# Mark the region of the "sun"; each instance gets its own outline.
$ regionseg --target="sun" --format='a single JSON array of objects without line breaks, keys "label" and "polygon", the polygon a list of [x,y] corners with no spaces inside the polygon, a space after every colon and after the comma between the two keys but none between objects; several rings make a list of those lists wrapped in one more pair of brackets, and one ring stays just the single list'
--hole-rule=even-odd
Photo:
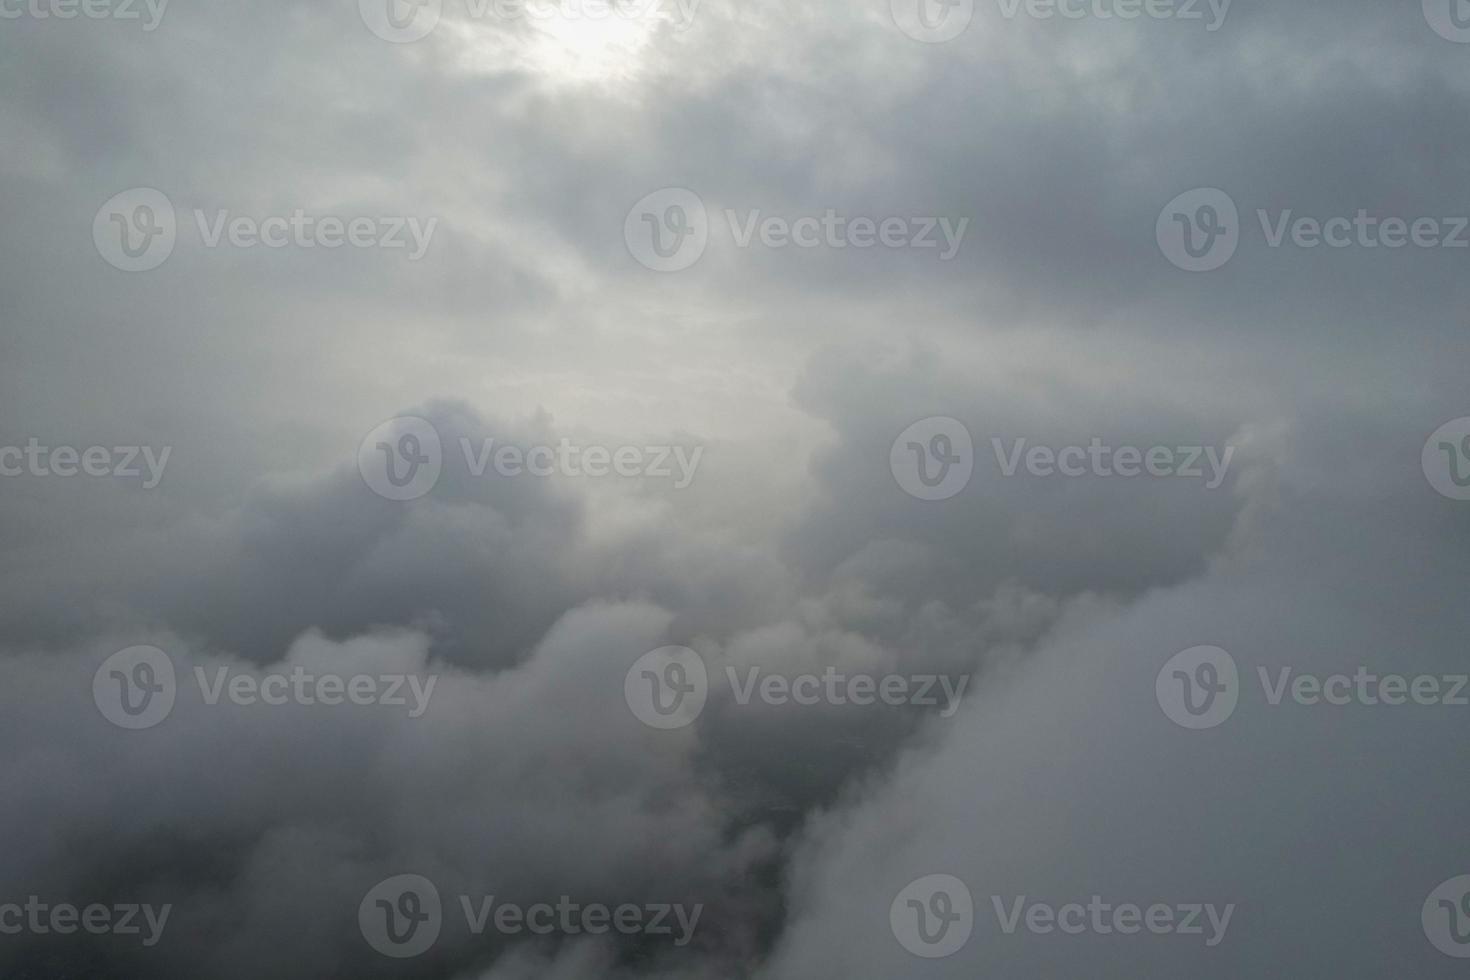
[{"label": "sun", "polygon": [[471,71],[488,72],[516,69],[529,71],[548,82],[570,84],[613,84],[637,79],[653,36],[668,24],[670,15],[647,3],[608,3],[601,0],[537,0],[515,7],[516,17],[467,18],[453,25],[461,40],[463,66]]}]

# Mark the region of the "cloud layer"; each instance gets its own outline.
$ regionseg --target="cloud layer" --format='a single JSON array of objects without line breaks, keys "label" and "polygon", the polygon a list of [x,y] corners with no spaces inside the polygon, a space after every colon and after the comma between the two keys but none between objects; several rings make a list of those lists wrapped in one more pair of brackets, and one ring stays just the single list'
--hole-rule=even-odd
[{"label": "cloud layer", "polygon": [[[642,4],[641,13],[508,18],[449,0],[430,35],[401,45],[374,36],[352,3],[271,12],[216,3],[165,7],[159,24],[17,15],[0,31],[0,177],[0,447],[169,447],[161,480],[23,473],[0,477],[1,902],[170,904],[162,941],[24,930],[0,936],[0,971],[32,977],[634,977],[1452,975],[1419,917],[1426,895],[1465,867],[1457,747],[1467,709],[1446,705],[1272,703],[1260,673],[1451,675],[1463,670],[1470,512],[1426,481],[1425,439],[1465,414],[1464,252],[1451,247],[1271,244],[1289,222],[1462,216],[1466,47],[1441,37],[1417,4],[1232,4],[1217,31],[1187,19],[1004,16],[1005,4],[978,2],[965,32],[939,45],[906,37],[886,3]],[[458,900],[701,906],[690,944],[646,934],[471,932]],[[437,219],[422,258],[375,247],[209,247],[196,218],[291,216]],[[1089,902],[1233,905],[1224,938],[1004,930],[994,904]],[[460,448],[495,446],[685,447],[702,454],[688,487],[658,476],[475,475]],[[210,703],[194,669],[251,687],[279,674],[435,677],[421,716],[390,704]],[[955,712],[921,704],[803,704],[740,692],[750,673],[967,679]],[[958,250],[740,244],[748,221],[968,219]],[[1220,726],[1191,732],[1162,711],[1155,679],[1172,656],[1203,644],[1226,649],[1239,669],[1239,705]],[[433,948],[413,959],[381,956],[356,918],[372,887],[401,873],[432,880],[447,912]],[[178,218],[173,252],[147,273],[115,269],[89,233],[104,201],[137,186],[162,191]],[[397,417],[423,418],[443,444],[443,474],[418,500],[384,500],[358,470],[363,438]],[[177,674],[177,702],[157,726],[126,731],[99,711],[92,685],[109,656],[142,644],[161,649]],[[634,202],[668,187],[694,191],[709,222],[704,253],[683,272],[651,271],[623,236]],[[1193,188],[1220,188],[1237,207],[1235,254],[1210,273],[1181,272],[1155,234],[1166,203]],[[964,881],[975,906],[969,941],[947,958],[914,956],[890,913],[905,886],[934,873]],[[948,500],[916,500],[889,462],[899,433],[936,416],[956,420],[971,438],[973,475]],[[629,710],[639,657],[670,644],[694,649],[708,673],[708,702],[692,725],[659,731]],[[1220,479],[1036,472],[1022,450],[1091,446],[1214,450]]]}]

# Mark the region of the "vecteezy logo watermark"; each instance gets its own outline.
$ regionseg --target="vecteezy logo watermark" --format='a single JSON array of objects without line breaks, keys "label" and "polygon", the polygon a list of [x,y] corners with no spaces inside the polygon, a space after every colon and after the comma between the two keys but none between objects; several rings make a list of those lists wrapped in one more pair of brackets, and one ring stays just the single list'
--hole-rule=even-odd
[{"label": "vecteezy logo watermark", "polygon": [[437,940],[443,924],[442,904],[438,891],[432,882],[420,875],[402,874],[387,879],[374,886],[362,899],[358,912],[359,928],[369,945],[383,955],[395,958],[410,958],[426,952]]},{"label": "vecteezy logo watermark", "polygon": [[1160,670],[1156,679],[1156,698],[1165,715],[1182,727],[1193,729],[1213,728],[1227,720],[1236,708],[1240,691],[1238,671],[1235,661],[1228,652],[1218,646],[1195,646],[1175,654]]},{"label": "vecteezy logo watermark", "polygon": [[[493,438],[481,440],[478,446],[465,436],[458,440],[467,475],[482,479],[491,471],[506,479],[527,475],[534,477],[599,478],[611,476],[671,479],[673,489],[682,490],[691,485],[703,455],[703,447],[688,448],[674,445],[624,446],[579,445],[564,437],[557,445],[541,444],[525,447],[497,443]],[[371,490],[388,499],[401,501],[419,498],[433,489],[443,470],[443,452],[439,434],[430,421],[415,417],[399,417],[380,424],[359,444],[358,469]]]},{"label": "vecteezy logo watermark", "polygon": [[418,417],[406,416],[388,420],[375,427],[361,442],[358,453],[359,472],[367,485],[374,493],[389,500],[405,501],[422,497],[432,489],[440,477],[443,463],[442,445],[437,430],[429,421]]},{"label": "vecteezy logo watermark", "polygon": [[[0,0],[0,19],[14,20],[26,17],[38,20],[70,20],[80,16],[93,20],[143,20],[142,31],[149,32],[155,30],[161,22],[169,0]],[[144,20],[144,10],[148,16]]]},{"label": "vecteezy logo watermark", "polygon": [[[114,447],[94,446],[81,449],[70,446],[49,447],[41,444],[37,438],[31,436],[25,446],[0,446],[0,477],[28,476],[37,478],[86,476],[90,477],[141,478],[143,489],[155,489],[161,481],[173,447],[123,446]],[[140,459],[147,472],[139,467]]]},{"label": "vecteezy logo watermark", "polygon": [[644,266],[655,271],[674,272],[689,268],[703,255],[708,243],[709,223],[705,206],[697,194],[685,188],[666,188],[646,195],[633,205],[625,219],[624,240],[631,255]]},{"label": "vecteezy logo watermark", "polygon": [[763,675],[760,667],[749,667],[743,682],[736,668],[726,666],[726,673],[737,704],[747,706],[755,695],[767,705],[778,706],[790,704],[809,706],[821,704],[866,706],[881,703],[892,706],[938,707],[940,691],[945,702],[939,717],[949,718],[957,711],[970,677],[962,674],[957,681],[946,675],[923,674],[907,675],[890,674],[879,676],[862,673],[846,674],[829,665],[820,676],[808,673],[792,677],[771,673]]},{"label": "vecteezy logo watermark", "polygon": [[364,23],[375,36],[392,43],[408,43],[420,40],[433,31],[441,18],[443,0],[358,0],[359,12]]},{"label": "vecteezy logo watermark", "polygon": [[149,904],[120,903],[111,905],[95,903],[80,907],[67,903],[52,904],[44,902],[36,895],[30,895],[23,906],[16,903],[0,903],[0,934],[69,935],[81,930],[94,935],[144,936],[141,942],[144,947],[153,947],[160,941],[172,909],[172,904],[164,904],[156,908]]},{"label": "vecteezy logo watermark", "polygon": [[[1266,704],[1275,708],[1288,701],[1301,706],[1408,706],[1470,707],[1465,691],[1470,685],[1470,674],[1418,675],[1378,674],[1361,665],[1352,674],[1338,673],[1325,676],[1297,672],[1292,668],[1258,666],[1256,672]],[[1202,646],[1189,649],[1173,656],[1156,676],[1156,694],[1162,711],[1175,723],[1191,729],[1216,728],[1233,714],[1242,690],[1234,658],[1220,647]]]},{"label": "vecteezy logo watermark", "polygon": [[177,234],[176,215],[172,204],[162,192],[152,188],[139,187],[118,193],[103,204],[94,217],[93,240],[100,255],[112,266],[126,272],[139,272],[151,270],[162,264],[173,251]]},{"label": "vecteezy logo watermark", "polygon": [[[246,215],[231,216],[229,209],[216,209],[212,214],[197,208],[192,211],[202,247],[213,249],[223,246],[244,249],[259,247],[278,249],[287,247],[335,249],[345,245],[355,248],[409,249],[408,261],[418,261],[427,251],[439,219],[421,220],[414,216],[357,216],[313,215],[298,207],[286,215],[274,215],[261,219]],[[151,188],[134,188],[117,194],[101,206],[93,221],[93,240],[100,255],[112,266],[126,272],[143,272],[159,267],[173,252],[177,239],[178,225],[174,207],[164,193]]]},{"label": "vecteezy logo watermark", "polygon": [[174,665],[166,653],[157,647],[141,645],[121,650],[107,658],[94,674],[93,685],[94,702],[104,718],[121,728],[136,730],[150,728],[164,720],[173,709],[177,688]]},{"label": "vecteezy logo watermark", "polygon": [[[1423,249],[1470,249],[1470,217],[1458,216],[1405,218],[1376,216],[1360,208],[1353,217],[1336,216],[1323,219],[1295,215],[1291,208],[1275,212],[1257,208],[1256,216],[1268,248],[1278,249],[1288,244],[1308,250],[1324,246],[1334,249],[1358,248],[1395,250],[1409,245]],[[1210,188],[1186,192],[1167,204],[1158,219],[1156,234],[1161,250],[1171,263],[1186,271],[1203,272],[1221,268],[1234,254],[1240,242],[1239,216],[1234,201],[1221,190]]]},{"label": "vecteezy logo watermark", "polygon": [[704,709],[708,696],[708,676],[705,664],[697,652],[684,646],[666,646],[642,655],[626,672],[624,680],[624,698],[632,713],[648,727],[663,730],[683,728],[693,723]]},{"label": "vecteezy logo watermark", "polygon": [[974,908],[972,894],[964,882],[949,874],[931,874],[916,879],[901,890],[890,905],[890,926],[897,941],[913,955],[928,959],[944,958],[958,952],[968,941],[974,928]]},{"label": "vecteezy logo watermark", "polygon": [[[970,218],[924,217],[889,216],[881,218],[842,215],[830,208],[820,215],[781,216],[764,214],[756,208],[742,216],[732,208],[722,211],[726,228],[735,248],[747,249],[756,244],[769,249],[799,248],[866,249],[875,247],[927,249],[944,247],[937,258],[948,262],[959,252]],[[624,236],[630,254],[643,266],[663,273],[687,269],[702,256],[708,244],[711,227],[707,210],[698,195],[684,188],[666,188],[646,196],[634,205],[625,219]]]},{"label": "vecteezy logo watermark", "polygon": [[[692,25],[700,0],[465,0],[465,14],[474,21],[492,18],[507,22],[523,20],[542,21],[554,20],[600,22],[616,17],[624,20],[659,19],[679,31],[688,29]],[[393,43],[409,43],[423,39],[433,32],[442,17],[442,0],[359,0],[359,12],[364,23],[375,36]]]},{"label": "vecteezy logo watermark", "polygon": [[1461,875],[1443,882],[1433,890],[1424,902],[1421,913],[1421,921],[1424,933],[1433,946],[1447,956],[1458,958],[1470,958],[1470,875]]},{"label": "vecteezy logo watermark", "polygon": [[1443,38],[1458,43],[1470,43],[1470,3],[1465,0],[1423,0],[1423,11],[1426,19],[1433,30]]},{"label": "vecteezy logo watermark", "polygon": [[[1001,934],[1010,936],[1022,928],[1034,935],[1064,934],[1135,935],[1146,932],[1153,935],[1203,936],[1206,947],[1215,947],[1224,940],[1236,907],[1233,902],[1220,907],[1210,903],[1155,903],[1144,906],[1128,902],[1114,903],[1093,894],[1087,902],[1069,902],[1058,906],[1020,896],[991,895],[990,900]],[[890,925],[901,946],[918,957],[944,958],[958,952],[968,941],[975,925],[972,893],[962,880],[947,874],[931,874],[915,880],[898,893],[890,907]]]},{"label": "vecteezy logo watermark", "polygon": [[[216,706],[222,698],[238,706],[341,705],[406,707],[410,718],[419,718],[427,711],[438,677],[395,673],[342,675],[310,672],[298,664],[288,672],[270,672],[259,676],[221,666],[211,672],[198,665],[192,671],[205,705]],[[133,646],[112,655],[94,672],[93,699],[103,717],[119,727],[136,730],[150,728],[162,722],[173,710],[178,687],[174,663],[162,649],[150,646]]]},{"label": "vecteezy logo watermark", "polygon": [[1239,216],[1235,203],[1224,191],[1214,188],[1202,188],[1179,194],[1161,211],[1156,224],[1156,240],[1165,257],[1178,268],[1193,272],[1205,272],[1220,268],[1234,255],[1240,240]]},{"label": "vecteezy logo watermark", "polygon": [[974,0],[890,0],[890,9],[895,25],[905,34],[915,40],[926,43],[942,43],[953,39],[965,31],[974,16]]},{"label": "vecteezy logo watermark", "polygon": [[1435,491],[1448,498],[1461,501],[1470,500],[1470,417],[1464,417],[1447,422],[1433,433],[1424,445],[1421,461],[1426,478]]},{"label": "vecteezy logo watermark", "polygon": [[[1221,450],[1213,446],[1194,445],[1114,446],[1104,444],[1100,437],[1093,437],[1087,445],[1029,446],[1026,438],[1013,439],[1008,447],[1004,439],[992,438],[991,442],[1000,476],[1010,479],[1023,469],[1031,477],[1180,478],[1204,480],[1205,489],[1214,490],[1223,485],[1235,450],[1231,445]],[[970,432],[962,423],[949,417],[933,417],[916,422],[901,433],[890,447],[890,470],[903,491],[919,499],[934,501],[950,498],[964,490],[973,475],[974,453]]]},{"label": "vecteezy logo watermark", "polygon": [[[936,674],[882,675],[843,672],[829,665],[822,674],[806,673],[790,676],[765,672],[757,665],[741,671],[729,665],[724,669],[737,706],[746,706],[756,699],[770,706],[796,705],[869,706],[881,703],[890,706],[941,707],[940,716],[947,719],[957,712],[970,678],[963,674],[957,679]],[[648,727],[665,730],[686,727],[694,722],[706,706],[709,690],[708,671],[701,657],[690,648],[669,645],[643,655],[627,671],[624,678],[624,698],[633,714]]]},{"label": "vecteezy logo watermark", "polygon": [[[547,902],[524,905],[496,900],[494,895],[472,896],[460,895],[457,899],[469,933],[478,936],[491,929],[503,935],[602,935],[614,930],[622,935],[669,936],[677,948],[688,945],[704,909],[702,904],[626,903],[613,907],[600,903],[581,903],[564,894],[554,904]],[[366,941],[377,951],[393,958],[409,958],[426,952],[439,937],[445,920],[438,890],[425,876],[405,874],[392,877],[371,888],[358,907],[359,926]]]},{"label": "vecteezy logo watermark", "polygon": [[919,421],[905,429],[894,441],[890,450],[890,469],[899,486],[911,496],[928,501],[945,500],[963,491],[972,477],[974,465],[974,450],[970,433],[963,423],[948,417],[931,417]]}]

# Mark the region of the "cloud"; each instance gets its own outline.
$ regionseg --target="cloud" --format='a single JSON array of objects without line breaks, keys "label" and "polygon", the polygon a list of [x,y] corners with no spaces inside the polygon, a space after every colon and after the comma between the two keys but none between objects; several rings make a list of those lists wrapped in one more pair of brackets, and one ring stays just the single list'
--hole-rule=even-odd
[{"label": "cloud", "polygon": [[[1463,212],[1464,50],[1436,35],[1414,4],[1235,5],[1217,32],[1186,21],[1009,17],[986,1],[956,40],[931,46],[904,36],[884,3],[699,4],[691,25],[502,22],[449,0],[439,29],[413,45],[380,41],[349,4],[275,12],[218,3],[170,6],[159,28],[21,16],[0,33],[0,171],[12,192],[0,206],[0,445],[171,447],[162,483],[0,476],[1,900],[173,903],[166,941],[144,950],[118,936],[5,936],[0,967],[15,975],[565,977],[1159,974],[1444,975],[1416,915],[1431,887],[1459,872],[1454,708],[1268,705],[1255,685],[1221,728],[1186,732],[1159,710],[1154,679],[1169,656],[1203,643],[1230,650],[1249,686],[1259,669],[1455,673],[1465,632],[1465,511],[1426,484],[1419,455],[1429,432],[1464,414],[1465,279],[1458,249],[1271,246],[1259,216],[1449,218]],[[687,949],[636,936],[473,936],[455,920],[422,958],[397,962],[372,951],[353,915],[369,887],[405,872],[429,877],[447,900],[702,903],[701,924]],[[1237,903],[1221,945],[1000,932],[992,895],[1060,903],[1099,894],[1116,901]],[[379,249],[206,248],[194,210],[244,215],[415,216],[440,222],[421,260]],[[696,479],[473,476],[460,447],[505,444],[677,445],[704,450]],[[257,682],[279,671],[434,675],[429,707],[205,704],[193,667]],[[741,702],[729,677],[827,671],[970,678],[960,710]],[[732,217],[969,219],[961,250],[739,246]],[[1024,446],[1208,447],[1233,454],[1220,479],[1005,474],[1005,453]],[[916,960],[894,937],[887,914],[899,888],[932,872],[960,876],[976,895],[975,935],[949,960]],[[176,250],[153,272],[127,274],[107,264],[87,234],[103,201],[140,185],[166,193],[180,220]],[[639,656],[670,643],[696,649],[711,678],[705,711],[688,729],[650,730],[624,703],[624,674]],[[704,256],[677,275],[643,268],[621,235],[632,203],[666,186],[698,193],[713,226]],[[89,693],[103,660],[139,643],[165,650],[182,679],[172,714],[145,731],[109,725]],[[360,441],[386,418],[423,417],[446,450],[438,484],[408,503],[376,496],[355,465]],[[1239,208],[1237,253],[1210,274],[1175,269],[1155,236],[1161,208],[1194,187],[1221,187]],[[962,423],[976,448],[969,483],[943,502],[911,497],[889,464],[899,433],[940,415]]]}]

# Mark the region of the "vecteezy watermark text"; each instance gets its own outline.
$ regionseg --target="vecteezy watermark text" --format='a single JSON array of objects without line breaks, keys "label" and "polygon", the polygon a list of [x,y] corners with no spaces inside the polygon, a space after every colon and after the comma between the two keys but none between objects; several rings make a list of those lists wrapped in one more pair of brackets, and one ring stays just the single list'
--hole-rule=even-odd
[{"label": "vecteezy watermark text", "polygon": [[[614,447],[576,444],[564,437],[556,445],[540,444],[525,446],[498,444],[494,437],[475,441],[463,436],[457,441],[467,475],[483,479],[492,469],[500,477],[628,478],[669,479],[674,489],[683,490],[692,483],[703,455],[703,447],[675,445],[626,445]],[[359,444],[358,463],[360,474],[371,491],[390,500],[405,501],[424,496],[437,484],[445,465],[443,447],[437,429],[427,419],[399,416],[375,427]]]},{"label": "vecteezy watermark text", "polygon": [[143,489],[155,489],[162,479],[173,447],[127,446],[93,446],[80,449],[70,446],[45,446],[36,437],[30,437],[24,446],[0,446],[0,476],[7,477],[27,476],[40,478],[85,476],[90,477],[141,478]]},{"label": "vecteezy watermark text", "polygon": [[[961,248],[970,219],[933,216],[882,216],[848,215],[829,208],[818,214],[772,215],[755,208],[742,214],[732,208],[721,211],[730,242],[739,250],[758,246],[770,249],[904,249],[935,250],[940,261],[952,260]],[[710,242],[711,224],[703,199],[686,188],[664,188],[643,197],[631,208],[625,220],[624,239],[630,254],[643,266],[659,272],[673,272],[687,269],[701,258]]]},{"label": "vecteezy watermark text", "polygon": [[[1023,15],[1034,20],[1110,20],[1131,21],[1141,19],[1204,23],[1205,30],[1212,33],[1222,27],[1233,0],[995,0],[999,12],[1004,19],[1013,20]],[[966,30],[974,16],[976,0],[890,0],[891,15],[896,26],[909,37],[925,43],[942,43],[956,38]]]},{"label": "vecteezy watermark text", "polygon": [[[1093,476],[1130,478],[1140,476],[1206,479],[1205,488],[1213,490],[1223,483],[1235,449],[1228,445],[1222,452],[1213,446],[1152,446],[1144,448],[1129,446],[1115,447],[1104,445],[1099,437],[1093,437],[1087,446],[1073,445],[1056,449],[1040,445],[1027,448],[1027,439],[1016,439],[1008,450],[999,438],[992,439],[992,445],[1002,476],[1013,477],[1021,464],[1023,449],[1026,472],[1032,476],[1043,477],[1058,475],[1069,477]],[[1208,462],[1209,472],[1205,473],[1204,462]]]},{"label": "vecteezy watermark text", "polygon": [[[1255,211],[1265,246],[1276,250],[1289,245],[1308,250],[1324,247],[1331,249],[1397,250],[1409,246],[1420,249],[1470,249],[1470,216],[1420,216],[1411,218],[1379,215],[1361,207],[1355,214],[1318,217],[1297,214],[1293,209]],[[1159,249],[1173,265],[1190,272],[1207,272],[1221,268],[1233,257],[1244,237],[1239,211],[1232,197],[1218,188],[1199,188],[1179,195],[1161,210],[1155,227]]]},{"label": "vecteezy watermark text", "polygon": [[1023,14],[1033,19],[1046,20],[1058,18],[1069,20],[1136,20],[1141,18],[1155,20],[1202,21],[1207,32],[1213,33],[1223,26],[1233,0],[995,0],[1003,17],[1012,20]]},{"label": "vecteezy watermark text", "polygon": [[[787,674],[767,671],[757,665],[744,668],[726,666],[725,673],[735,704],[743,707],[755,700],[770,706],[908,706],[940,709],[940,717],[949,718],[958,710],[970,677],[921,673],[913,674],[850,672],[829,665],[819,674],[810,672]],[[702,658],[691,648],[670,645],[644,654],[625,672],[624,697],[632,713],[647,726],[665,730],[685,727],[693,723],[705,707],[709,694],[708,671]]]},{"label": "vecteezy watermark text", "polygon": [[765,704],[776,706],[790,704],[809,706],[820,704],[866,706],[879,703],[890,706],[938,707],[942,692],[944,706],[938,715],[947,719],[957,711],[970,677],[960,675],[957,681],[946,675],[926,674],[903,675],[895,674],[846,673],[828,665],[821,675],[807,673],[790,676],[774,673],[763,673],[760,667],[747,668],[743,682],[736,667],[726,667],[726,673],[737,704],[745,706],[756,696]]},{"label": "vecteezy watermark text", "polygon": [[[340,705],[404,707],[411,719],[425,714],[438,679],[436,675],[389,673],[348,675],[314,671],[297,664],[288,671],[270,671],[259,674],[222,665],[211,670],[196,665],[192,673],[205,705],[214,706],[224,700],[241,707],[298,705],[335,707]],[[177,674],[172,659],[158,647],[142,645],[118,651],[101,664],[93,676],[93,700],[102,716],[119,727],[136,730],[154,727],[171,714],[178,692]]]},{"label": "vecteezy watermark text", "polygon": [[[991,895],[990,901],[1001,935],[1011,936],[1023,929],[1033,935],[1065,934],[1183,936],[1201,936],[1205,946],[1213,948],[1224,940],[1236,907],[1233,902],[1220,906],[1210,903],[1152,903],[1114,902],[1094,893],[1089,899],[1056,905],[1019,896]],[[948,874],[930,874],[914,880],[899,891],[890,906],[890,924],[895,937],[904,948],[920,958],[943,958],[958,952],[970,940],[975,924],[974,898],[963,880]]]},{"label": "vecteezy watermark text", "polygon": [[356,674],[348,676],[332,673],[313,673],[298,665],[288,673],[268,673],[260,677],[220,667],[214,671],[212,682],[204,667],[194,667],[193,672],[206,704],[217,705],[223,696],[233,704],[244,706],[256,705],[279,706],[288,704],[337,706],[345,704],[399,706],[408,708],[408,717],[417,718],[424,715],[438,678],[431,674],[425,678],[412,674]]},{"label": "vecteezy watermark text", "polygon": [[[495,895],[459,895],[457,903],[469,932],[477,936],[491,930],[504,935],[601,935],[613,932],[628,936],[668,937],[674,946],[683,947],[691,941],[703,910],[703,904],[688,906],[678,903],[624,903],[613,906],[597,902],[581,903],[564,894],[555,903],[541,902],[525,905],[496,899]],[[367,943],[380,953],[395,958],[409,958],[426,952],[437,940],[444,926],[443,904],[436,886],[423,875],[407,874],[390,877],[369,890],[358,907],[359,926]]]},{"label": "vecteezy watermark text", "polygon": [[[1255,673],[1266,705],[1274,707],[1289,703],[1301,706],[1383,706],[1470,707],[1470,674],[1381,674],[1362,664],[1350,673],[1339,672],[1326,675],[1299,671],[1289,666],[1258,666]],[[1204,729],[1220,726],[1234,713],[1242,692],[1239,672],[1234,657],[1218,646],[1197,646],[1177,653],[1161,668],[1156,677],[1156,698],[1165,715],[1183,728]]]},{"label": "vecteezy watermark text", "polygon": [[524,448],[513,445],[496,446],[493,438],[482,440],[477,448],[467,437],[459,440],[468,472],[475,477],[484,476],[491,463],[499,476],[513,477],[525,474],[542,478],[557,475],[571,478],[608,476],[672,478],[675,490],[687,488],[693,479],[703,453],[703,447],[663,446],[621,446],[614,448],[597,445],[580,446],[563,437],[556,446],[536,445]]},{"label": "vecteezy watermark text", "polygon": [[48,903],[31,894],[23,905],[16,903],[0,903],[0,934],[67,935],[82,931],[95,935],[143,936],[141,942],[144,947],[154,947],[161,938],[172,910],[172,904],[164,904],[156,908],[149,904],[123,903],[110,904],[94,903],[81,907],[68,903]]},{"label": "vecteezy watermark text", "polygon": [[[192,212],[199,242],[204,248],[333,249],[345,246],[360,249],[406,250],[408,261],[417,261],[426,253],[438,224],[438,218],[421,219],[415,216],[379,215],[342,216],[309,212],[299,207],[287,213],[262,217],[235,214],[228,209],[204,210],[196,207]],[[103,204],[93,219],[93,241],[100,255],[112,266],[126,272],[140,272],[157,268],[174,252],[180,227],[172,202],[162,192],[151,188],[135,188],[119,193]]]},{"label": "vecteezy watermark text", "polygon": [[[1025,437],[1008,440],[997,437],[990,440],[999,474],[1008,479],[1023,471],[1031,477],[1096,478],[1177,478],[1201,480],[1206,490],[1215,490],[1224,483],[1236,448],[1232,446],[1182,445],[1129,446],[1105,444],[1100,437],[1092,437],[1088,443],[1061,446],[1031,445]],[[963,491],[972,477],[975,464],[973,441],[967,427],[955,418],[931,417],[910,425],[895,440],[890,449],[890,469],[899,486],[912,497],[933,501],[948,499]]]},{"label": "vecteezy watermark text", "polygon": [[1133,935],[1145,932],[1155,935],[1203,936],[1205,947],[1214,947],[1223,941],[1235,909],[1234,902],[1218,908],[1212,903],[1151,904],[1146,906],[1126,902],[1113,904],[1094,894],[1086,904],[1071,902],[1057,907],[1041,901],[1028,902],[1026,896],[1018,896],[1008,902],[997,895],[990,898],[1002,932],[1007,935],[1014,934],[1023,923],[1026,931],[1039,935],[1060,932],[1069,935],[1088,933],[1100,935]]},{"label": "vecteezy watermark text", "polygon": [[141,21],[143,32],[151,32],[159,26],[170,0],[0,0],[0,19],[11,20],[26,18],[38,20],[71,20],[80,17],[91,20]]}]

